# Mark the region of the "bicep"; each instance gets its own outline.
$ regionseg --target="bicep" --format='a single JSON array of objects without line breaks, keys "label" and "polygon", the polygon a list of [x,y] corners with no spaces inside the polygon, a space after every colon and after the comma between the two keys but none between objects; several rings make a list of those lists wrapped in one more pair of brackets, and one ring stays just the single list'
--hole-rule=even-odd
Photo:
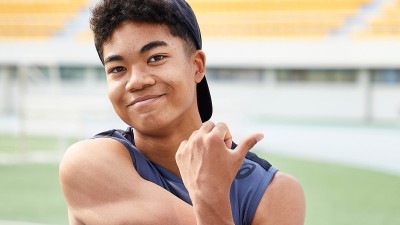
[{"label": "bicep", "polygon": [[133,165],[128,152],[123,145],[111,139],[96,139],[81,143],[68,150],[60,165],[60,179],[65,198],[73,216],[75,218],[86,224],[155,224],[159,223],[166,224],[191,224],[195,221],[193,212],[191,206],[176,197],[162,188],[141,178],[135,169]]},{"label": "bicep", "polygon": [[300,184],[291,176],[278,171],[267,188],[258,206],[253,220],[252,225],[303,225],[305,218],[305,199],[303,190]]}]

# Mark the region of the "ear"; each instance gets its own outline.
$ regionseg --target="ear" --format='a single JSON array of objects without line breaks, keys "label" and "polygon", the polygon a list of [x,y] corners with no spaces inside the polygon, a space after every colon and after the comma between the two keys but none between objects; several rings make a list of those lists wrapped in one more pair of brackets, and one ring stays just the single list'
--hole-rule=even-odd
[{"label": "ear", "polygon": [[196,83],[198,83],[202,80],[205,75],[206,71],[206,58],[205,53],[201,50],[196,50],[196,51],[193,56],[193,60],[196,71],[195,78]]}]

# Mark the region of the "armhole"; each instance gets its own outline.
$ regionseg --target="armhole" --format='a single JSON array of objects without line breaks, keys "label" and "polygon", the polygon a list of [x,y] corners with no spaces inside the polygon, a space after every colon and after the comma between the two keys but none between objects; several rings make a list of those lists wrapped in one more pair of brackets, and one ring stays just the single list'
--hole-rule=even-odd
[{"label": "armhole", "polygon": [[271,183],[272,179],[278,170],[272,166],[270,166],[270,167],[262,178],[250,202],[249,207],[246,211],[247,212],[244,216],[245,220],[246,218],[245,224],[251,224],[254,218],[255,214],[255,213],[262,198],[269,184]]},{"label": "armhole", "polygon": [[110,138],[115,140],[123,144],[128,151],[131,157],[133,165],[134,165],[135,169],[137,169],[136,165],[137,165],[135,154],[135,148],[132,142],[132,132],[130,127],[128,127],[126,131],[114,129],[99,133],[92,137],[91,139],[102,138]]}]

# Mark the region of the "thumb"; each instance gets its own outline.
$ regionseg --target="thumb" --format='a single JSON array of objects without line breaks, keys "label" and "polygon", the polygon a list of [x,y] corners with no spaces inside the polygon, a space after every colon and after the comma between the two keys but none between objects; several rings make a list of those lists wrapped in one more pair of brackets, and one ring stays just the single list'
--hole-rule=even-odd
[{"label": "thumb", "polygon": [[235,149],[235,151],[243,157],[247,154],[249,150],[253,148],[256,144],[264,138],[264,135],[260,133],[256,133],[256,134],[251,135],[242,140]]}]

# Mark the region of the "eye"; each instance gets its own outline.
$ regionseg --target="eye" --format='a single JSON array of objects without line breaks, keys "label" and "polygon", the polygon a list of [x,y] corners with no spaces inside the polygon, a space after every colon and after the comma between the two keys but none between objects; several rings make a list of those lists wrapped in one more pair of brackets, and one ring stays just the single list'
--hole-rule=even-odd
[{"label": "eye", "polygon": [[127,70],[123,67],[119,66],[120,67],[115,67],[109,70],[109,73],[117,73]]},{"label": "eye", "polygon": [[166,57],[163,55],[154,55],[156,56],[152,56],[148,61],[148,63],[156,62],[161,60]]}]

